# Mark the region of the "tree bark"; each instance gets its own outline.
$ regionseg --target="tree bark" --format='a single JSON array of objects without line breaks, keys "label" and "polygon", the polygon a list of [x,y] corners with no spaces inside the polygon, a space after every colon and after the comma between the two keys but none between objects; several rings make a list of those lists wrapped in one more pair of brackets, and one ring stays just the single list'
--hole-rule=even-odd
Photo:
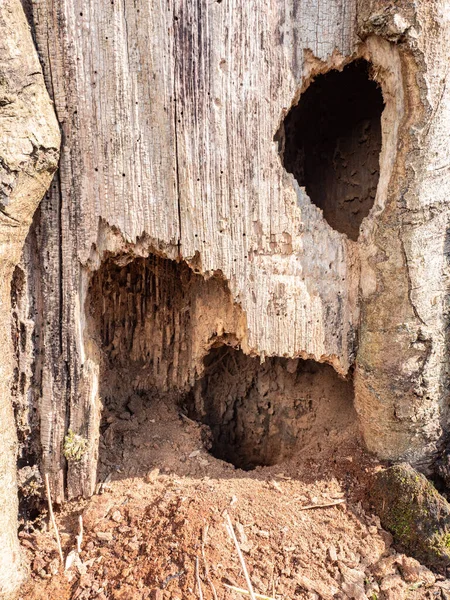
[{"label": "tree bark", "polygon": [[401,14],[406,28],[397,42],[399,98],[403,100],[394,127],[398,128],[398,140],[392,156],[393,166],[385,200],[367,240],[362,246],[362,312],[356,376],[356,403],[368,447],[383,458],[407,460],[426,469],[448,439],[448,360],[448,222],[449,150],[447,142],[450,119],[450,97],[447,85],[449,34],[448,7],[445,2],[421,2],[404,12],[394,6],[383,12],[380,4],[370,3],[360,12],[359,23],[374,24],[374,15],[383,14],[374,31],[390,39]]},{"label": "tree bark", "polygon": [[[92,274],[107,255],[156,253],[171,259],[182,259],[206,277],[220,273],[246,320],[245,331],[232,331],[246,353],[310,358],[331,364],[344,377],[356,363],[356,404],[367,445],[384,458],[405,459],[427,466],[443,440],[447,421],[446,405],[445,258],[445,158],[431,149],[443,139],[435,132],[446,123],[445,51],[448,31],[443,2],[420,3],[416,9],[409,4],[331,0],[322,5],[300,2],[238,5],[232,2],[172,2],[138,7],[124,0],[87,7],[82,0],[54,4],[45,0],[33,6],[36,37],[65,137],[58,182],[43,205],[35,231],[40,255],[43,313],[52,317],[41,326],[44,352],[40,404],[44,470],[50,470],[59,500],[64,497],[66,463],[60,449],[68,426],[92,441],[84,465],[68,465],[67,488],[68,496],[93,493],[100,405],[97,392],[102,362],[86,324],[86,299]],[[329,226],[322,213],[283,167],[275,137],[286,114],[316,76],[344,66],[358,58],[369,60],[384,97],[379,179],[374,206],[363,221],[357,242]],[[187,385],[199,375],[208,345],[206,338],[196,354],[187,358],[184,380]],[[429,286],[426,273],[436,282]]]},{"label": "tree bark", "polygon": [[12,337],[10,315],[11,298],[10,291],[14,268],[20,259],[23,246],[35,209],[49,185],[57,164],[59,145],[59,129],[44,83],[41,69],[24,13],[19,0],[5,0],[0,11],[0,250],[0,302],[2,317],[0,321],[0,342],[2,350],[0,354],[0,532],[0,592],[5,598],[13,594],[23,579],[25,572],[17,536],[18,514],[16,468],[17,442],[11,391],[14,375],[14,332]]},{"label": "tree bark", "polygon": [[[22,323],[33,344],[16,350],[15,360],[24,383],[16,398],[23,411],[37,410],[41,423],[28,435],[40,438],[41,454],[32,458],[50,475],[56,500],[94,493],[102,403],[114,380],[123,395],[149,387],[189,389],[204,371],[204,358],[216,343],[237,345],[248,355],[302,358],[331,364],[341,377],[355,378],[355,404],[367,447],[384,459],[407,460],[428,470],[448,435],[448,275],[449,99],[446,82],[450,29],[445,1],[271,0],[267,1],[205,0],[137,3],[133,1],[34,0],[29,10],[46,80],[64,136],[59,172],[35,219],[23,253],[23,305],[35,307],[35,315]],[[323,210],[311,200],[307,188],[285,169],[286,117],[323,75],[366,60],[383,96],[378,182],[373,202],[354,239],[330,225]],[[65,460],[64,439],[70,429],[90,442],[80,461]],[[164,286],[173,292],[171,298],[160,291]],[[177,306],[171,301],[182,290]]]}]

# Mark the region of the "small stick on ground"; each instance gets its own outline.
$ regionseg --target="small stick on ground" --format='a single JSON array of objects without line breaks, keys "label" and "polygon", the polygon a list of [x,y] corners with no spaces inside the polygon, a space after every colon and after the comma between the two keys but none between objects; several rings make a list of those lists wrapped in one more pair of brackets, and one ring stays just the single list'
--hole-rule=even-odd
[{"label": "small stick on ground", "polygon": [[179,415],[183,421],[193,424],[198,427],[199,423],[188,417],[188,416],[181,412],[179,412]]},{"label": "small stick on ground", "polygon": [[199,574],[198,557],[196,557],[195,566],[195,572],[198,590],[200,600],[203,600],[203,595],[202,591],[200,575]]},{"label": "small stick on ground", "polygon": [[275,597],[275,568],[273,562],[272,565],[272,596]]},{"label": "small stick on ground", "polygon": [[77,551],[79,555],[81,552],[81,547],[83,539],[83,522],[82,515],[79,515],[79,533],[76,537],[77,545]]},{"label": "small stick on ground", "polygon": [[[230,585],[224,583],[223,585],[227,588],[243,595],[249,596],[250,595],[249,591],[244,589],[240,588]],[[261,600],[277,600],[273,597],[270,597],[256,593],[255,592],[254,597]]]},{"label": "small stick on ground", "polygon": [[205,545],[207,541],[207,535],[209,526],[210,525],[206,524],[202,532],[202,541],[201,550],[203,559],[206,579],[211,589],[212,595],[213,593],[214,600],[218,600],[218,598],[215,587],[209,575],[209,567],[206,558],[205,549]]},{"label": "small stick on ground", "polygon": [[322,504],[306,505],[308,506],[299,507],[299,510],[306,510],[322,508],[326,508],[335,506],[346,502],[346,499],[341,499],[328,503]]},{"label": "small stick on ground", "polygon": [[50,517],[52,524],[54,530],[61,562],[64,568],[64,560],[59,533],[56,522],[53,510],[49,480],[48,472],[45,475],[45,481],[47,497],[49,509]]},{"label": "small stick on ground", "polygon": [[252,600],[256,600],[256,598],[243,555],[238,542],[232,523],[231,519],[228,513],[225,513],[225,517],[227,521],[227,526],[228,532],[235,545],[241,565],[243,570],[247,585],[249,594]]},{"label": "small stick on ground", "polygon": [[271,480],[270,483],[279,493],[283,494],[283,490],[278,482],[274,480]]}]

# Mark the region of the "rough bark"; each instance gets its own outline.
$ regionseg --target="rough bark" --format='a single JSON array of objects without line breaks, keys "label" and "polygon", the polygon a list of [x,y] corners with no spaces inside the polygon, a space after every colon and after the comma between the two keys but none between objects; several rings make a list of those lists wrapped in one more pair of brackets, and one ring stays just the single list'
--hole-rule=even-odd
[{"label": "rough bark", "polygon": [[[354,359],[358,262],[354,244],[328,226],[318,208],[312,205],[282,166],[275,136],[286,113],[313,71],[327,70],[326,59],[337,66],[356,51],[355,4],[333,0],[322,12],[312,3],[273,3],[263,9],[258,3],[173,2],[141,6],[125,1],[87,5],[85,1],[33,4],[35,35],[65,137],[58,182],[43,205],[34,231],[41,254],[39,275],[32,271],[28,278],[42,278],[39,305],[48,322],[38,324],[43,355],[40,407],[43,466],[52,473],[58,498],[63,500],[66,464],[60,448],[68,427],[92,441],[85,468],[69,463],[67,475],[68,495],[91,494],[95,477],[99,364],[85,327],[85,302],[92,273],[109,254],[146,255],[152,251],[172,259],[183,259],[207,277],[220,272],[246,319],[244,333],[238,320],[230,330],[246,353],[310,357],[329,362],[344,375]],[[192,383],[202,368],[201,360],[211,343],[206,333],[201,352],[187,360],[186,382]]]},{"label": "rough bark", "polygon": [[395,124],[398,131],[398,141],[393,156],[392,173],[382,211],[378,213],[374,226],[361,246],[362,268],[362,314],[356,376],[356,402],[368,447],[383,458],[408,460],[417,466],[428,467],[448,435],[448,364],[449,360],[448,345],[448,226],[449,152],[450,95],[447,84],[450,33],[447,2],[393,3],[388,8],[382,3],[368,3],[360,13],[360,23],[375,25],[375,32],[393,41],[397,49],[398,86],[397,97],[403,100]]},{"label": "rough bark", "polygon": [[[41,337],[30,362],[42,361],[37,389],[43,469],[50,471],[58,498],[92,493],[95,477],[101,385],[111,359],[97,336],[103,315],[94,320],[89,309],[96,286],[94,272],[108,278],[107,260],[125,263],[152,254],[186,263],[205,278],[216,276],[227,283],[227,302],[212,301],[205,309],[207,325],[188,356],[183,355],[181,382],[174,358],[166,386],[189,386],[201,375],[205,353],[224,334],[247,354],[309,358],[330,364],[345,377],[356,364],[355,403],[368,447],[385,458],[410,460],[427,468],[447,432],[447,259],[448,121],[447,62],[449,27],[444,0],[430,2],[331,0],[319,3],[306,0],[236,2],[232,0],[135,4],[130,0],[90,3],[85,0],[38,1],[31,7],[36,38],[65,138],[58,180],[43,204],[28,243],[38,245],[39,267],[25,260],[28,283],[42,279],[37,301],[42,318],[33,323]],[[363,221],[356,242],[330,226],[323,214],[282,165],[282,121],[316,77],[359,58],[369,61],[386,103],[381,119],[382,144],[378,184],[373,206]],[[61,451],[69,427],[90,441],[89,451],[81,463],[66,462]],[[135,299],[129,303],[146,328],[154,314]],[[171,312],[164,323],[168,339],[177,335],[178,319]],[[133,361],[144,360],[142,336],[135,336]],[[162,359],[153,359],[155,382]],[[122,341],[116,340],[111,351],[120,351]],[[137,289],[126,283],[130,298]],[[131,392],[138,379],[128,380]],[[232,322],[230,303],[236,305]]]},{"label": "rough bark", "polygon": [[10,286],[14,268],[20,259],[23,246],[33,215],[38,203],[48,187],[57,164],[59,144],[59,129],[44,83],[41,69],[24,13],[19,0],[3,0],[0,12],[0,237],[0,303],[2,315],[0,323],[0,449],[0,595],[7,597],[14,592],[24,575],[17,535],[18,514],[16,468],[17,440],[11,392],[14,378],[14,330],[12,336],[9,316],[11,303]]}]

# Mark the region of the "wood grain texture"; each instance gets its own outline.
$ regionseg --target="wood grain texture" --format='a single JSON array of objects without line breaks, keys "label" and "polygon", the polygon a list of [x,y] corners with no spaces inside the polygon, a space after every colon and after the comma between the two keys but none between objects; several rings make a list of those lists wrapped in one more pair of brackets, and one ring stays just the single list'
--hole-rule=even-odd
[{"label": "wood grain texture", "polygon": [[11,284],[14,268],[20,259],[21,253],[34,211],[49,185],[57,165],[59,142],[59,129],[44,82],[41,69],[24,13],[19,0],[3,0],[0,7],[0,312],[0,499],[0,597],[10,598],[24,578],[24,571],[17,534],[18,518],[17,479],[16,471],[17,455],[17,439],[13,408],[12,388],[14,381],[14,341],[11,335]]},{"label": "wood grain texture", "polygon": [[[449,123],[445,80],[448,27],[444,2],[422,3],[417,11],[409,2],[339,0],[195,1],[138,1],[33,0],[32,10],[36,39],[65,138],[58,180],[41,207],[34,232],[41,255],[41,268],[29,276],[42,278],[42,334],[43,372],[41,400],[43,463],[52,473],[60,501],[64,496],[66,466],[60,450],[68,426],[92,440],[87,469],[67,467],[68,496],[92,493],[98,439],[98,367],[89,348],[85,304],[92,275],[106,257],[126,253],[141,257],[153,252],[171,259],[182,259],[206,277],[221,275],[246,319],[246,332],[238,340],[245,353],[310,358],[332,364],[341,375],[347,374],[358,350],[355,401],[368,447],[385,457],[427,462],[443,440],[446,429],[446,266],[445,234],[447,215],[443,200],[448,189],[446,161],[430,157],[443,154]],[[355,243],[332,229],[319,210],[283,167],[275,138],[284,117],[314,76],[344,65],[358,56],[370,61],[383,92],[381,171],[375,202]],[[198,365],[194,359],[190,367],[194,377]]]},{"label": "wood grain texture", "polygon": [[[85,2],[36,4],[38,40],[50,38],[51,54],[45,58],[51,78],[58,115],[66,135],[66,149],[62,161],[61,181],[71,189],[62,190],[63,211],[67,211],[67,229],[75,221],[77,227],[75,245],[78,259],[85,264],[98,240],[99,218],[118,230],[128,242],[146,234],[160,249],[179,247],[181,256],[189,260],[199,252],[202,272],[223,271],[236,298],[248,315],[250,349],[268,354],[303,353],[332,361],[343,373],[348,369],[350,349],[347,337],[351,313],[340,319],[344,335],[336,337],[334,325],[329,328],[324,315],[337,312],[337,296],[348,296],[345,280],[347,241],[329,228],[318,210],[301,210],[293,179],[284,172],[273,137],[302,84],[304,50],[308,48],[319,58],[325,60],[335,51],[348,56],[354,47],[354,2],[332,1],[322,13],[314,2],[290,3],[271,2],[263,11],[257,3],[213,2],[135,4],[122,0],[88,7]],[[316,249],[302,242],[301,231],[315,229],[331,253],[319,266]],[[319,267],[332,289],[324,292],[306,275],[298,291],[298,276]],[[253,300],[252,291],[261,289],[262,280],[268,293]],[[304,324],[294,329],[292,323]]]},{"label": "wood grain texture", "polygon": [[[88,437],[94,436],[88,415],[94,413],[92,392],[80,393],[85,348],[82,330],[86,286],[92,270],[98,267],[104,252],[118,252],[137,243],[171,258],[182,257],[206,275],[221,272],[247,319],[247,334],[241,342],[246,351],[264,355],[304,356],[330,362],[344,375],[353,361],[357,279],[348,272],[358,268],[352,243],[331,228],[282,166],[274,137],[286,112],[298,96],[306,74],[305,51],[324,61],[350,55],[356,47],[354,0],[331,0],[319,11],[315,2],[269,2],[264,8],[256,2],[163,2],[137,3],[127,0],[97,3],[39,0],[32,7],[36,39],[64,135],[59,180],[43,205],[36,229],[42,254],[44,286],[41,300],[44,314],[52,315],[43,326],[44,363],[41,410],[43,418],[41,436],[46,468],[52,471],[60,500],[64,495],[64,463],[59,450],[67,423],[83,428]],[[91,483],[75,487],[73,492],[92,492]]]},{"label": "wood grain texture", "polygon": [[[253,351],[270,355],[307,355],[319,360],[328,359],[344,374],[349,366],[352,344],[349,333],[353,318],[346,275],[351,251],[346,239],[331,229],[323,219],[320,211],[311,205],[282,166],[274,137],[281,121],[303,84],[304,51],[309,48],[320,59],[327,60],[334,50],[346,56],[351,53],[355,39],[352,31],[354,4],[347,2],[331,2],[322,14],[315,2],[291,3],[270,2],[262,9],[258,2],[206,2],[179,3],[174,42],[178,50],[175,55],[176,93],[182,104],[179,114],[178,158],[182,243],[182,254],[188,258],[200,253],[202,270],[209,272],[220,269],[228,280],[233,294],[247,315],[249,332],[248,345]],[[321,240],[321,245],[314,244],[311,236]],[[341,313],[339,297],[346,309]],[[318,282],[327,281],[326,289]]]}]

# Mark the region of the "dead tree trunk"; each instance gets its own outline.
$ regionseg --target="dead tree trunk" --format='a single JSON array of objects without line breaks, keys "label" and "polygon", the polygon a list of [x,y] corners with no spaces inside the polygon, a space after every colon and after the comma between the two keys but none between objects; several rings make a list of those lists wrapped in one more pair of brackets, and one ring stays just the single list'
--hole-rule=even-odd
[{"label": "dead tree trunk", "polygon": [[[59,171],[28,236],[14,291],[17,327],[28,344],[16,347],[15,389],[22,461],[50,473],[56,499],[92,494],[96,481],[102,404],[153,388],[188,391],[203,374],[208,353],[221,345],[239,347],[248,356],[308,359],[330,364],[340,376],[355,380],[355,406],[368,448],[384,458],[408,460],[427,469],[446,440],[448,429],[448,221],[450,96],[446,83],[450,28],[445,1],[275,0],[210,0],[153,2],[64,0],[32,1],[28,10],[47,82],[64,135]],[[78,461],[63,445],[69,430],[88,442]],[[40,416],[30,432],[26,427],[34,413]],[[10,377],[15,367],[5,364]]]},{"label": "dead tree trunk", "polygon": [[[427,464],[443,439],[447,421],[446,268],[447,89],[445,83],[449,31],[444,2],[424,2],[416,6],[336,0],[324,4],[296,1],[291,3],[171,2],[138,7],[123,0],[88,7],[83,0],[33,5],[36,38],[65,137],[58,180],[42,207],[32,235],[40,256],[38,269],[26,265],[30,280],[42,280],[38,305],[44,318],[38,323],[43,365],[36,393],[41,414],[42,467],[51,472],[58,498],[92,493],[95,477],[101,380],[105,375],[104,336],[97,336],[89,304],[92,273],[102,268],[106,257],[118,256],[123,263],[150,254],[183,261],[207,278],[219,273],[241,318],[224,326],[223,306],[213,307],[215,321],[182,359],[176,355],[162,385],[190,386],[202,370],[202,360],[215,336],[231,335],[247,354],[309,358],[331,364],[343,376],[356,363],[356,403],[367,445],[384,457]],[[80,463],[67,463],[61,453],[68,428],[90,440],[89,451]],[[108,352],[127,353],[122,338],[108,339]],[[140,340],[129,338],[138,362]],[[299,125],[294,117],[297,108],[304,111]],[[311,119],[312,134],[300,124]],[[153,365],[164,358],[152,357]]]},{"label": "dead tree trunk", "polygon": [[23,246],[35,210],[51,181],[52,174],[56,170],[59,147],[59,128],[45,87],[41,69],[24,13],[19,0],[3,0],[0,12],[0,234],[0,304],[2,311],[0,322],[0,571],[0,593],[7,597],[15,591],[25,572],[21,559],[17,534],[18,514],[16,467],[17,439],[13,407],[13,391],[16,381],[15,348],[21,345],[20,332],[11,327],[10,311],[11,303],[11,284],[14,270],[20,259]]}]

